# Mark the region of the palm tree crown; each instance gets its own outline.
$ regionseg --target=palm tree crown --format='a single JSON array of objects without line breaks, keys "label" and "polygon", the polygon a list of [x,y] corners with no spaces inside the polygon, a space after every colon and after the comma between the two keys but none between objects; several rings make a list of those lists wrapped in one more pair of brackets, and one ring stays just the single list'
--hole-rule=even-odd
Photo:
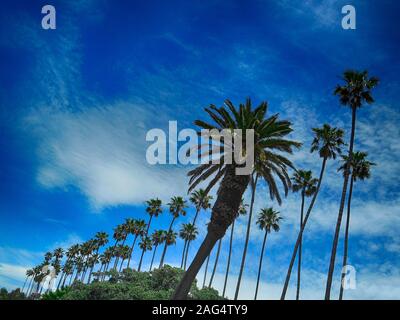
[{"label": "palm tree crown", "polygon": [[316,191],[316,186],[318,182],[318,178],[312,178],[312,172],[310,171],[303,170],[299,170],[294,173],[294,175],[292,179],[292,188],[293,192],[297,192],[301,190],[304,194],[304,195],[309,197],[313,195]]},{"label": "palm tree crown", "polygon": [[339,96],[340,102],[343,105],[347,105],[353,108],[360,108],[365,101],[368,105],[374,102],[374,100],[371,94],[371,90],[378,85],[379,81],[376,77],[369,77],[367,71],[360,72],[352,70],[348,70],[344,72],[343,80],[345,81],[344,85],[338,85],[335,89],[334,94]]},{"label": "palm tree crown", "polygon": [[279,212],[274,210],[273,208],[262,208],[260,212],[257,220],[257,224],[261,230],[265,230],[268,234],[271,230],[271,229],[277,232],[280,230],[279,222],[283,218],[279,216]]},{"label": "palm tree crown", "polygon": [[324,124],[322,128],[313,128],[312,130],[315,135],[311,145],[311,153],[318,151],[321,158],[331,159],[336,159],[337,154],[341,154],[341,147],[345,145],[343,138],[344,132],[341,128],[332,127],[328,124]]},{"label": "palm tree crown", "polygon": [[[376,164],[367,160],[368,153],[364,152],[353,152],[352,155],[349,165],[350,165],[351,172],[354,180],[364,180],[369,178],[370,176],[370,167],[376,165]],[[343,155],[342,160],[343,164],[339,167],[338,171],[342,171],[344,172],[346,164],[349,160],[348,156]]]},{"label": "palm tree crown", "polygon": [[[215,123],[211,124],[199,120],[195,121],[196,125],[204,129],[216,129],[220,131],[227,129],[232,131],[235,129],[240,129],[244,131],[248,129],[254,130],[254,166],[253,171],[264,178],[269,188],[271,198],[281,203],[281,197],[274,178],[274,174],[279,178],[285,189],[285,195],[287,194],[290,184],[290,179],[287,174],[287,167],[293,167],[292,163],[282,155],[282,152],[292,153],[294,147],[299,148],[302,144],[300,143],[282,138],[287,135],[292,131],[291,124],[289,121],[278,121],[278,113],[266,119],[267,103],[263,102],[256,108],[252,109],[250,99],[246,99],[246,104],[240,104],[238,111],[230,101],[226,100],[225,105],[219,108],[213,105],[204,110],[211,116]],[[222,178],[230,165],[225,163],[226,153],[221,150],[219,157],[219,164],[210,162],[202,165],[188,173],[190,177],[189,186],[189,191],[193,190],[198,184],[215,174],[214,178],[210,181],[205,191],[207,193]],[[242,153],[246,153],[245,138],[244,135],[242,144],[243,148]],[[226,142],[223,138],[220,142],[219,137],[217,143],[221,143],[221,148]],[[228,147],[234,150],[234,146],[228,143]],[[240,166],[236,162],[234,166]]]}]

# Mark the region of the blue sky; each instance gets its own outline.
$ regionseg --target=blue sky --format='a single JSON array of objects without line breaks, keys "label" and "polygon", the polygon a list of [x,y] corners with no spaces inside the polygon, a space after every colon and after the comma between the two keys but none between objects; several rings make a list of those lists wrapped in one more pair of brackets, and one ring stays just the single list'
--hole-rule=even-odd
[{"label": "blue sky", "polygon": [[[294,126],[293,138],[303,142],[305,146],[291,157],[297,167],[320,171],[320,158],[310,154],[311,128],[327,123],[349,130],[350,111],[340,106],[332,92],[345,68],[367,69],[382,80],[374,95],[377,102],[359,111],[356,136],[356,149],[369,152],[371,160],[377,164],[369,181],[357,183],[354,194],[349,261],[357,270],[357,289],[344,293],[349,298],[394,298],[400,296],[399,250],[400,192],[395,178],[400,168],[398,94],[400,86],[398,57],[400,38],[398,20],[399,4],[394,1],[197,1],[154,1],[148,3],[129,1],[50,1],[57,11],[57,30],[41,30],[41,7],[48,2],[19,0],[3,2],[0,17],[0,250],[0,286],[13,287],[20,285],[25,269],[39,263],[44,251],[87,239],[100,229],[109,232],[127,217],[145,218],[143,202],[155,195],[167,202],[171,195],[186,195],[186,166],[150,166],[145,162],[146,132],[153,128],[167,128],[169,120],[177,120],[179,129],[190,127],[195,119],[205,119],[203,108],[211,103],[221,105],[227,97],[237,104],[250,96],[254,103],[268,101],[271,114],[279,112],[281,117],[292,121]],[[303,298],[322,298],[342,181],[335,162],[331,162],[305,237]],[[297,195],[289,195],[281,207],[269,200],[262,185],[256,199],[256,209],[273,205],[284,217],[281,232],[269,236],[259,298],[275,298],[279,295],[296,235],[300,202]],[[252,298],[262,233],[254,225],[242,294],[243,298]],[[357,30],[341,29],[341,7],[349,3],[355,6],[357,14]],[[233,262],[238,261],[243,247],[246,219],[238,220]],[[183,243],[179,242],[167,255],[167,262],[177,264]],[[216,288],[222,288],[222,275],[225,269],[225,249],[216,275]],[[153,228],[164,227],[172,219],[166,210],[154,223]],[[199,223],[201,241],[209,213],[202,213]],[[233,292],[238,266],[234,265],[228,295]],[[193,212],[190,208],[188,216],[176,222],[176,229],[183,222],[191,220]],[[338,267],[341,260],[341,243],[338,258]],[[224,239],[223,248],[227,248],[228,240]]]}]

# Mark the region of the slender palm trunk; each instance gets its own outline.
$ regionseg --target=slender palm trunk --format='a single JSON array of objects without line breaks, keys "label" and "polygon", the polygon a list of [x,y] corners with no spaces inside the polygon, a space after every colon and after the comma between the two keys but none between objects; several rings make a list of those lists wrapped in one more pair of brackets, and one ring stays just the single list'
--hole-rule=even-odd
[{"label": "slender palm trunk", "polygon": [[23,292],[27,281],[29,277],[27,276],[25,279],[23,286],[21,290],[21,292]]},{"label": "slender palm trunk", "polygon": [[313,196],[305,216],[295,244],[290,263],[288,269],[284,285],[281,296],[281,300],[284,300],[285,298],[289,283],[292,270],[297,254],[298,249],[301,241],[302,240],[302,236],[308,220],[318,195],[323,177],[324,172],[325,170],[327,158],[323,158],[323,160],[320,173],[318,182],[314,196]]},{"label": "slender palm trunk", "polygon": [[258,291],[259,287],[260,276],[261,274],[262,264],[264,253],[267,236],[268,233],[266,229],[265,231],[265,235],[264,236],[263,243],[261,251],[261,255],[260,257],[258,273],[256,286],[254,300],[257,300]]},{"label": "slender palm trunk", "polygon": [[62,288],[66,287],[65,286],[65,283],[68,276],[68,274],[65,274],[64,279],[63,277],[63,281],[61,287]]},{"label": "slender palm trunk", "polygon": [[[300,295],[301,275],[301,269],[302,249],[302,237],[301,235],[300,242],[298,252],[298,264],[297,281],[296,300],[299,300]],[[304,195],[305,190],[302,190],[301,210],[300,219],[300,230],[303,223],[304,206],[305,198],[305,193]]]},{"label": "slender palm trunk", "polygon": [[210,255],[208,255],[205,267],[204,275],[203,280],[202,288],[205,288],[205,284],[207,275],[208,268],[210,257]]},{"label": "slender palm trunk", "polygon": [[216,242],[223,237],[226,231],[232,223],[235,218],[239,208],[242,197],[248,185],[251,176],[240,175],[236,175],[234,165],[228,165],[224,176],[218,190],[218,196],[214,204],[211,216],[211,220],[208,226],[208,232],[191,264],[178,285],[172,297],[173,300],[179,300],[186,299],[192,284],[205,260],[210,254]]},{"label": "slender palm trunk", "polygon": [[[188,256],[190,244],[192,240],[188,240],[188,244],[187,245],[185,257],[184,264],[184,270],[186,271],[187,258]],[[200,207],[198,208],[196,208],[196,212],[192,223],[193,225],[194,226],[195,226],[198,215],[200,211]]]},{"label": "slender palm trunk", "polygon": [[343,286],[343,282],[345,277],[345,273],[343,273],[344,267],[347,265],[348,249],[349,227],[350,223],[350,218],[351,204],[353,188],[354,180],[354,176],[352,175],[350,183],[348,200],[347,209],[346,225],[345,229],[344,250],[343,259],[342,270],[341,283],[339,296],[339,300],[343,300],[343,293],[344,289]]},{"label": "slender palm trunk", "polygon": [[238,298],[241,282],[244,269],[244,267],[247,251],[248,244],[249,240],[251,224],[252,215],[253,211],[255,196],[256,187],[258,178],[257,174],[255,179],[251,178],[251,184],[252,190],[250,207],[249,212],[249,217],[247,227],[246,237],[245,242],[240,269],[235,293],[234,300],[237,300]]},{"label": "slender palm trunk", "polygon": [[226,271],[225,277],[223,290],[222,297],[225,297],[225,295],[227,283],[229,273],[231,256],[232,251],[233,237],[234,232],[235,220],[234,220],[232,224],[231,229],[230,240],[228,257]]},{"label": "slender palm trunk", "polygon": [[119,272],[123,271],[122,270],[122,267],[125,260],[123,257],[119,268]]},{"label": "slender palm trunk", "polygon": [[138,268],[139,273],[141,269],[141,268],[144,255],[145,251],[146,250],[142,250],[141,256]]},{"label": "slender palm trunk", "polygon": [[153,253],[151,262],[149,271],[153,270],[152,269],[153,264],[156,252],[158,245],[156,245],[154,249],[154,252]]},{"label": "slender palm trunk", "polygon": [[184,242],[184,246],[182,254],[181,264],[180,268],[182,269],[183,267],[185,256],[187,245],[188,241],[186,239]]},{"label": "slender palm trunk", "polygon": [[350,141],[348,159],[344,171],[344,179],[342,192],[339,211],[338,214],[333,242],[331,255],[328,273],[327,280],[325,295],[325,300],[330,300],[331,289],[332,285],[333,276],[335,265],[335,261],[340,230],[341,223],[343,214],[346,197],[347,188],[349,177],[349,165],[351,162],[355,135],[356,117],[356,108],[352,107],[352,125]]},{"label": "slender palm trunk", "polygon": [[59,280],[57,285],[57,289],[55,290],[58,290],[60,288],[63,278],[65,278],[66,274],[65,273],[61,273],[61,276]]},{"label": "slender palm trunk", "polygon": [[29,281],[26,292],[27,293],[25,293],[27,297],[33,280],[33,275]]},{"label": "slender palm trunk", "polygon": [[[159,266],[159,268],[163,268],[162,267],[164,263],[164,260],[166,253],[168,245],[167,246],[167,241],[165,241],[164,247],[161,258]],[[169,227],[168,231],[169,233],[172,229],[173,224],[176,218],[174,215],[174,218],[173,218]]]},{"label": "slender palm trunk", "polygon": [[211,277],[209,282],[209,286],[211,289],[212,284],[215,274],[219,258],[221,247],[222,241],[222,237],[219,241],[218,247],[216,255],[216,259],[215,260],[213,269]]},{"label": "slender palm trunk", "polygon": [[[117,270],[119,258],[119,256],[118,256],[115,258],[114,265],[113,269]],[[122,242],[121,246],[122,244],[122,246],[125,245],[126,238],[128,238],[128,236],[126,236]],[[117,243],[114,244],[117,245]],[[131,253],[132,255],[132,252]]]},{"label": "slender palm trunk", "polygon": [[191,240],[189,240],[187,245],[186,250],[184,262],[184,266],[183,267],[184,271],[186,271],[187,260],[188,256],[189,248]]},{"label": "slender palm trunk", "polygon": [[129,268],[129,266],[131,263],[132,256],[133,252],[133,250],[135,247],[136,242],[138,235],[136,234],[134,239],[133,240],[131,248],[131,254],[130,252],[128,260],[128,264],[127,268]]}]

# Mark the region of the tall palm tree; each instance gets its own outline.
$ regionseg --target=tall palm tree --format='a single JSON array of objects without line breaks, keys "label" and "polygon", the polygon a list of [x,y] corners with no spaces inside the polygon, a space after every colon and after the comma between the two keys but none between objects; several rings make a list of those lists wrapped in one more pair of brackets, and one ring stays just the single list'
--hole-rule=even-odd
[{"label": "tall palm tree", "polygon": [[154,247],[154,249],[151,262],[149,271],[153,270],[152,269],[153,264],[155,255],[156,253],[157,247],[165,241],[166,235],[166,231],[162,230],[155,230],[152,235],[152,240]]},{"label": "tall palm tree", "polygon": [[127,245],[126,245],[120,244],[122,245],[118,245],[117,250],[118,248],[118,255],[121,259],[121,263],[119,268],[119,272],[123,271],[122,270],[122,267],[125,260],[129,258],[131,253],[131,248]]},{"label": "tall palm tree", "polygon": [[[115,241],[113,248],[114,253],[116,253],[117,246],[122,240],[122,244],[123,246],[125,242],[128,235],[128,229],[132,227],[133,221],[132,219],[127,219],[125,223],[123,224],[117,225],[117,226],[114,230],[113,237]],[[118,256],[117,254],[115,259],[113,269],[116,269],[118,262]]]},{"label": "tall palm tree", "polygon": [[115,247],[109,247],[104,251],[103,256],[104,266],[103,273],[101,279],[103,281],[105,279],[108,268],[114,254]]},{"label": "tall palm tree", "polygon": [[[364,152],[353,152],[350,163],[348,156],[342,156],[343,164],[338,170],[344,172],[347,163],[349,163],[351,175],[350,182],[348,199],[347,208],[346,225],[345,229],[344,250],[343,258],[342,269],[347,265],[348,251],[348,244],[349,232],[350,218],[351,204],[353,189],[353,185],[355,181],[368,179],[370,176],[370,168],[376,164],[367,160],[368,153]],[[339,300],[343,300],[343,283],[345,275],[346,274],[342,273],[340,291],[339,296]]]},{"label": "tall palm tree", "polygon": [[[278,114],[266,119],[267,105],[264,101],[256,108],[252,108],[250,99],[246,100],[246,105],[241,104],[237,110],[228,99],[223,107],[219,108],[212,105],[205,109],[215,123],[211,125],[199,120],[194,123],[201,128],[230,131],[233,135],[242,139],[242,148],[231,144],[225,139],[216,139],[211,135],[212,140],[228,147],[221,150],[219,163],[215,162],[217,155],[210,161],[189,172],[191,177],[189,191],[193,190],[200,182],[206,180],[214,174],[206,189],[206,193],[220,181],[217,199],[213,207],[207,234],[195,257],[175,291],[172,299],[186,299],[191,285],[203,263],[212,250],[215,244],[225,233],[236,217],[243,195],[249,183],[251,174],[237,174],[237,169],[243,169],[243,161],[238,161],[232,157],[232,153],[226,150],[230,148],[232,152],[240,155],[251,162],[250,158],[254,155],[254,166],[257,170],[257,174],[265,180],[269,188],[271,197],[277,199],[280,203],[281,199],[274,177],[278,176],[287,189],[290,179],[287,174],[287,167],[293,166],[290,161],[284,157],[284,153],[292,153],[294,147],[300,147],[300,143],[285,139],[292,130],[290,122],[278,120]],[[254,144],[246,145],[246,139],[247,133],[254,133]],[[229,159],[234,159],[233,163],[224,163],[229,155]],[[240,136],[238,131],[232,131],[240,128],[245,135]]]},{"label": "tall palm tree", "polygon": [[[316,190],[316,186],[318,182],[318,179],[312,177],[312,172],[304,170],[299,170],[294,173],[292,185],[293,192],[301,192],[301,199],[300,222],[300,229],[301,229],[303,222],[304,211],[305,197],[310,197],[315,194]],[[300,294],[301,272],[302,247],[302,238],[301,236],[298,252],[298,268],[297,281],[296,300],[299,300]]]},{"label": "tall palm tree", "polygon": [[213,198],[212,196],[207,194],[205,190],[200,188],[200,189],[196,190],[191,193],[190,200],[195,207],[196,211],[192,224],[195,225],[199,213],[201,209],[206,210],[210,209],[211,207],[211,203],[210,203]]},{"label": "tall palm tree", "polygon": [[341,153],[341,149],[345,143],[343,142],[344,130],[334,127],[332,127],[328,124],[324,124],[322,128],[313,128],[314,138],[311,145],[310,153],[318,152],[320,158],[322,158],[322,163],[318,180],[315,192],[311,200],[305,216],[294,247],[281,296],[281,300],[284,300],[286,295],[292,270],[302,238],[303,233],[309,218],[318,195],[325,170],[326,164],[328,159],[336,159],[337,155]]},{"label": "tall palm tree", "polygon": [[134,236],[134,239],[130,249],[130,252],[128,261],[127,268],[129,268],[135,244],[139,236],[141,237],[145,235],[146,233],[146,226],[147,226],[144,220],[140,219],[141,220],[130,220],[128,230],[128,232]]},{"label": "tall palm tree", "polygon": [[[184,216],[186,215],[187,201],[183,199],[184,198],[178,196],[174,196],[173,198],[172,196],[170,203],[168,203],[170,212],[173,216],[173,218],[171,222],[168,231],[169,234],[172,230],[173,224],[176,219],[177,218],[181,215]],[[168,245],[166,240],[164,247],[159,266],[160,269],[163,266],[164,260]]]},{"label": "tall palm tree", "polygon": [[163,210],[162,207],[162,202],[160,199],[156,198],[155,199],[151,199],[147,201],[146,202],[147,205],[146,210],[150,217],[148,223],[147,222],[147,227],[145,235],[147,236],[153,216],[156,217],[161,214]]},{"label": "tall palm tree", "polygon": [[[34,273],[33,269],[29,269],[27,270],[26,271],[26,278],[24,282],[23,286],[21,290],[21,292],[24,292],[25,286],[26,284],[28,279],[32,277],[33,278]],[[28,287],[29,289],[30,284],[29,282]]]},{"label": "tall palm tree", "polygon": [[181,265],[181,269],[182,267],[185,271],[187,258],[188,251],[186,250],[188,245],[190,241],[193,241],[196,237],[198,233],[197,227],[194,225],[190,223],[185,223],[181,225],[183,226],[179,232],[179,237],[183,239],[184,241],[184,246],[182,256]]},{"label": "tall palm tree", "polygon": [[[198,215],[201,209],[206,210],[210,209],[211,207],[211,201],[213,198],[212,196],[207,194],[205,190],[200,188],[201,189],[196,190],[191,193],[190,200],[195,207],[196,211],[192,224],[195,226]],[[188,255],[189,249],[191,243],[194,239],[188,241],[186,250],[185,259],[185,267],[186,265],[186,260]],[[186,270],[186,267],[183,269]]]},{"label": "tall palm tree", "polygon": [[229,246],[229,250],[227,263],[225,277],[223,291],[222,296],[225,297],[225,295],[227,283],[230,267],[231,256],[232,250],[233,239],[234,229],[236,219],[238,216],[242,216],[247,214],[247,209],[248,205],[244,204],[244,200],[242,198],[239,208],[237,215],[237,216],[233,221],[231,227],[230,239]]},{"label": "tall palm tree", "polygon": [[93,254],[89,257],[88,264],[89,268],[90,266],[90,273],[89,271],[88,282],[86,282],[90,284],[93,271],[94,266],[99,262],[99,258],[100,256],[97,252]]},{"label": "tall palm tree", "polygon": [[166,233],[165,238],[165,245],[170,246],[176,244],[176,241],[177,233],[172,230],[170,230]]},{"label": "tall palm tree", "polygon": [[279,212],[274,210],[273,208],[263,208],[260,212],[257,220],[257,224],[261,230],[265,231],[264,236],[260,257],[258,273],[256,286],[254,300],[258,299],[257,298],[260,278],[265,246],[267,237],[267,234],[273,230],[277,233],[280,229],[279,223],[282,218],[279,216]]},{"label": "tall palm tree", "polygon": [[[359,72],[350,70],[344,72],[344,85],[338,85],[333,93],[339,96],[340,103],[345,106],[350,106],[352,113],[351,133],[348,154],[350,163],[352,158],[355,135],[356,119],[356,110],[362,107],[363,103],[372,104],[374,100],[371,94],[373,89],[377,86],[379,80],[375,77],[369,77],[368,72],[366,71]],[[332,248],[327,280],[325,295],[326,300],[330,299],[331,288],[335,264],[336,254],[341,224],[345,202],[350,170],[348,163],[344,170],[344,175],[342,192],[339,210],[337,218],[335,231]]]},{"label": "tall palm tree", "polygon": [[142,250],[142,252],[138,268],[138,271],[142,270],[141,269],[143,257],[145,252],[147,251],[151,251],[152,249],[152,241],[150,237],[144,236],[143,235],[142,240],[139,244],[139,246]]}]

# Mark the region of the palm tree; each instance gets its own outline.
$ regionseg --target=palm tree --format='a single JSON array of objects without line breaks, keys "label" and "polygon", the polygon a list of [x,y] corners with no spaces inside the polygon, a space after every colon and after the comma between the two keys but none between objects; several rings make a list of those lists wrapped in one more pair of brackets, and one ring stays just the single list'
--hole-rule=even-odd
[{"label": "palm tree", "polygon": [[200,189],[196,190],[191,193],[190,200],[195,207],[196,211],[192,224],[195,225],[199,213],[201,209],[206,210],[207,210],[212,207],[210,202],[213,198],[212,196],[207,194],[205,190],[200,188]]},{"label": "palm tree", "polygon": [[291,258],[281,296],[281,300],[285,299],[286,294],[290,280],[291,272],[295,261],[302,237],[305,228],[318,195],[325,170],[327,159],[336,159],[337,155],[341,153],[341,149],[344,144],[343,138],[344,134],[344,130],[324,124],[322,128],[313,128],[314,136],[311,146],[310,153],[318,152],[322,162],[321,168],[315,192],[311,200],[303,221],[302,225],[297,238]]},{"label": "palm tree", "polygon": [[93,271],[94,266],[99,262],[99,255],[98,253],[94,253],[94,254],[90,256],[88,261],[88,265],[90,268],[89,276],[88,278],[88,282],[86,282],[90,284]]},{"label": "palm tree", "polygon": [[[207,194],[205,190],[200,188],[201,189],[196,190],[191,193],[190,200],[195,207],[196,211],[192,224],[195,226],[198,215],[201,209],[206,210],[212,207],[210,202],[213,198],[212,196]],[[188,241],[186,250],[185,259],[185,266],[186,266],[186,260],[188,255],[190,244],[194,239]],[[183,268],[186,270],[186,267]]]},{"label": "palm tree", "polygon": [[[318,182],[318,179],[312,177],[312,172],[304,170],[299,170],[295,172],[293,179],[292,186],[293,192],[301,192],[301,199],[300,222],[300,230],[303,223],[304,207],[305,201],[305,197],[311,197],[316,191],[316,186]],[[302,238],[301,236],[298,252],[298,268],[297,281],[296,300],[299,300],[300,292],[301,273],[302,243]]]},{"label": "palm tree", "polygon": [[[124,244],[126,240],[128,234],[127,231],[132,225],[132,219],[128,220],[128,218],[125,223],[126,224],[121,224],[117,226],[114,230],[113,237],[115,241],[113,248],[113,251],[115,254],[117,246],[119,242],[123,241],[122,244]],[[113,269],[116,269],[118,262],[118,257],[116,254],[116,260],[115,258]]]},{"label": "palm tree", "polygon": [[172,230],[169,230],[165,235],[165,244],[166,246],[170,246],[176,244],[176,241],[177,233]]},{"label": "palm tree", "polygon": [[247,214],[247,209],[248,205],[244,204],[244,200],[242,198],[237,215],[237,217],[233,220],[231,228],[230,238],[229,249],[227,264],[226,269],[224,284],[222,296],[225,297],[225,295],[227,283],[229,273],[231,257],[233,240],[234,229],[236,218],[239,216],[243,216]]},{"label": "palm tree", "polygon": [[152,258],[149,271],[153,270],[152,269],[153,264],[155,255],[156,253],[157,247],[165,241],[166,235],[166,231],[162,230],[155,230],[152,235],[152,240],[154,247],[153,255]]},{"label": "palm tree", "polygon": [[[219,132],[228,130],[237,137],[242,138],[242,148],[232,145],[225,139],[216,139],[220,145],[229,147],[221,150],[219,163],[215,162],[215,157],[210,161],[189,172],[190,180],[189,192],[195,188],[200,182],[206,180],[214,174],[206,189],[206,193],[220,181],[217,199],[213,207],[207,234],[195,257],[175,291],[172,299],[186,299],[191,285],[203,263],[212,250],[216,242],[223,237],[226,231],[236,217],[243,195],[249,183],[251,174],[237,174],[236,169],[243,169],[243,161],[238,162],[234,159],[233,164],[225,163],[225,159],[233,159],[231,152],[224,152],[230,147],[233,153],[239,154],[249,161],[254,154],[254,168],[259,176],[265,179],[269,188],[271,198],[276,198],[280,203],[281,199],[274,177],[277,175],[287,189],[290,181],[286,171],[288,166],[292,166],[291,162],[284,157],[283,153],[292,153],[294,147],[300,147],[300,143],[294,141],[286,140],[285,136],[292,132],[291,123],[287,121],[280,121],[277,114],[266,119],[267,105],[264,101],[256,108],[252,110],[250,98],[246,100],[246,105],[241,104],[238,111],[228,99],[224,107],[218,108],[212,105],[205,109],[216,124],[212,125],[199,120],[194,123],[204,129],[214,129]],[[245,135],[240,136],[238,131],[233,130],[240,129],[247,133],[254,133],[254,145],[246,145]],[[215,139],[211,134],[211,140]],[[274,152],[279,150],[279,154]]]},{"label": "palm tree", "polygon": [[356,114],[357,109],[362,107],[363,103],[372,104],[374,100],[371,94],[372,89],[376,87],[378,83],[378,79],[374,77],[369,77],[367,71],[358,72],[352,70],[344,71],[344,78],[345,84],[337,86],[334,92],[334,94],[339,96],[340,102],[342,105],[351,107],[352,113],[352,118],[351,133],[348,154],[349,158],[348,164],[345,166],[342,193],[333,242],[327,280],[325,295],[325,299],[329,301],[335,264],[336,254],[339,236],[345,201],[350,170],[349,164],[351,161],[355,136]]},{"label": "palm tree", "polygon": [[263,208],[260,212],[257,221],[257,223],[260,229],[265,231],[264,236],[263,243],[261,251],[256,287],[254,299],[255,300],[257,299],[259,284],[263,259],[265,246],[267,237],[267,234],[271,232],[271,229],[277,232],[281,229],[279,225],[281,218],[278,211],[273,210],[273,208]]},{"label": "palm tree", "polygon": [[125,260],[129,258],[131,253],[131,248],[127,245],[126,245],[120,244],[122,245],[118,245],[117,250],[118,251],[118,255],[121,259],[121,263],[119,268],[119,272],[123,271],[122,270],[122,267]]},{"label": "palm tree", "polygon": [[[187,207],[187,201],[183,199],[184,198],[177,196],[179,197],[172,197],[170,203],[168,203],[170,212],[173,216],[173,218],[171,222],[168,231],[169,234],[172,230],[172,227],[175,220],[175,219],[179,217],[180,215],[185,216],[186,214],[185,208]],[[168,245],[166,240],[164,247],[159,266],[160,269],[163,266],[164,260]]]},{"label": "palm tree", "polygon": [[103,273],[101,279],[102,280],[104,280],[106,276],[106,274],[108,270],[109,265],[111,260],[114,255],[114,247],[109,247],[104,251],[103,256],[102,263],[104,260],[104,266]]},{"label": "palm tree", "polygon": [[190,242],[191,241],[195,240],[196,237],[198,233],[197,227],[193,224],[189,223],[184,223],[179,233],[180,239],[181,237],[184,241],[184,247],[182,255],[181,268],[183,267],[184,271],[186,267],[187,255],[188,255],[187,246]]},{"label": "palm tree", "polygon": [[142,270],[141,269],[142,262],[145,251],[151,251],[152,249],[152,241],[150,237],[144,236],[143,238],[142,236],[142,240],[139,244],[139,246],[142,250],[142,252],[138,268],[138,271]]},{"label": "palm tree", "polygon": [[[26,278],[25,280],[22,288],[21,291],[22,292],[24,291],[27,280],[31,277],[32,277],[31,281],[32,281],[34,273],[33,269],[29,269],[27,270],[26,271]],[[30,286],[30,282],[28,285],[28,289]]]},{"label": "palm tree", "polygon": [[138,220],[126,219],[129,220],[128,227],[128,232],[134,236],[134,240],[132,244],[130,249],[130,253],[128,261],[127,268],[129,268],[135,244],[139,236],[141,237],[145,235],[146,233],[146,226],[147,226],[144,220],[142,219]]},{"label": "palm tree", "polygon": [[162,213],[162,202],[160,199],[156,198],[155,199],[151,199],[147,201],[146,202],[147,206],[146,211],[150,216],[147,226],[146,232],[145,235],[147,236],[153,216],[158,217],[158,215]]},{"label": "palm tree", "polygon": [[[370,168],[376,164],[369,161],[367,159],[368,154],[364,152],[353,152],[351,159],[351,163],[348,156],[342,156],[343,164],[338,170],[344,172],[347,163],[349,163],[351,174],[350,184],[349,191],[347,207],[347,212],[345,232],[344,247],[342,270],[347,265],[348,251],[348,244],[349,232],[350,218],[351,204],[353,189],[353,185],[355,181],[368,179],[370,176]],[[339,300],[343,300],[343,283],[345,275],[346,274],[342,273],[341,283],[339,296]]]}]

